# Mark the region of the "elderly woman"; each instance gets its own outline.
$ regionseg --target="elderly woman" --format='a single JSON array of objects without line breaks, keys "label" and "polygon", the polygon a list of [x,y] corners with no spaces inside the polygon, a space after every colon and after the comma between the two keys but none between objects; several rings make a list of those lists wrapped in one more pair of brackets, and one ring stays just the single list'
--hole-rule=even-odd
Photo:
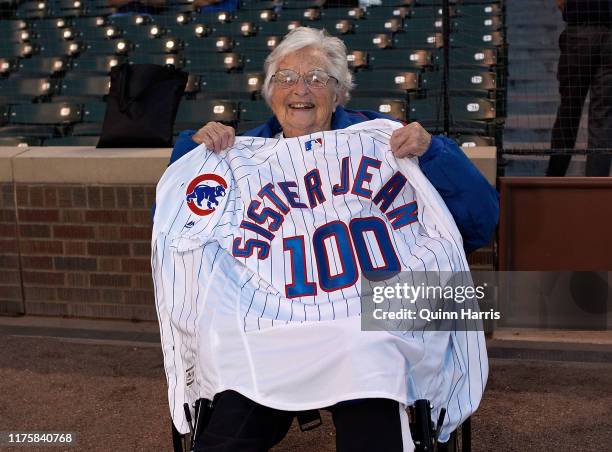
[{"label": "elderly woman", "polygon": [[[291,31],[266,60],[263,95],[275,115],[262,125],[245,133],[249,136],[271,138],[292,138],[317,132],[343,129],[358,123],[378,118],[393,119],[372,111],[352,111],[344,108],[353,86],[352,76],[347,66],[346,49],[342,41],[321,30],[301,27]],[[464,246],[469,252],[488,242],[496,224],[498,212],[498,195],[452,140],[439,136],[430,136],[417,122],[395,129],[390,139],[390,148],[396,157],[418,157],[420,168],[445,201],[455,220],[464,239]],[[196,441],[196,450],[213,451],[266,451],[281,440],[287,432],[296,413],[264,406],[236,391],[226,390],[216,395],[210,422]],[[332,406],[322,407],[331,411],[336,429],[337,451],[400,451],[406,448],[406,424],[397,401],[383,396],[355,397],[359,391]],[[197,131],[183,131],[173,151],[172,163],[203,142],[211,150],[220,151],[232,146],[235,138],[235,129],[216,122],[210,122]],[[397,381],[395,371],[403,378],[405,364],[397,361],[397,369],[380,369],[381,362],[371,358],[391,352],[366,333],[347,341],[346,359],[373,359],[369,365],[376,367],[375,377],[392,372],[391,381]],[[343,375],[347,388],[353,388],[363,375]],[[289,375],[278,375],[279,383]],[[380,388],[379,394],[384,394],[387,388]]]},{"label": "elderly woman", "polygon": [[[347,64],[345,46],[339,39],[330,37],[322,30],[300,27],[289,33],[282,42],[268,57],[265,64],[265,81],[262,94],[275,115],[260,126],[245,132],[244,136],[267,137],[294,137],[320,131],[342,129],[354,124],[377,118],[394,119],[374,111],[355,111],[344,108],[353,87],[353,78]],[[445,201],[462,235],[466,252],[470,252],[488,243],[497,223],[498,215],[498,197],[497,193],[452,140],[442,136],[431,136],[419,123],[413,122],[394,132],[390,144],[395,157],[417,157],[420,168]],[[231,127],[215,122],[209,122],[197,131],[189,130],[181,132],[172,153],[171,163],[202,143],[216,151],[225,149],[234,143],[235,130]]]}]

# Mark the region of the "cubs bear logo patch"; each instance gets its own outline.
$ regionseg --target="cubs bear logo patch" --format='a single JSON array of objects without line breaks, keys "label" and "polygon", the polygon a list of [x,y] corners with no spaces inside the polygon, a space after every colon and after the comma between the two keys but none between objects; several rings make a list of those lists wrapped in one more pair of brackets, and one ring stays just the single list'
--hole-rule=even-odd
[{"label": "cubs bear logo patch", "polygon": [[187,187],[185,200],[190,210],[198,216],[204,216],[212,214],[216,209],[219,204],[219,198],[226,196],[227,182],[221,176],[211,173],[206,173],[198,176],[191,181]]}]

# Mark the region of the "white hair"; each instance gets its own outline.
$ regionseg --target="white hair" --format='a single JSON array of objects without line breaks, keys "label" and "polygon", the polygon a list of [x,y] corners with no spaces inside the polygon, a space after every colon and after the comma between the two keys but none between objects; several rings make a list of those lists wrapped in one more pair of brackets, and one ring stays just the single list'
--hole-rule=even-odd
[{"label": "white hair", "polygon": [[344,104],[349,100],[350,90],[354,87],[353,76],[348,67],[347,58],[347,48],[343,41],[336,37],[330,36],[326,30],[307,27],[297,27],[288,33],[281,42],[270,54],[266,59],[264,64],[265,78],[261,94],[269,105],[272,89],[271,79],[278,69],[279,62],[288,55],[304,48],[310,47],[321,51],[325,57],[327,64],[326,71],[338,80],[336,91],[340,104]]}]

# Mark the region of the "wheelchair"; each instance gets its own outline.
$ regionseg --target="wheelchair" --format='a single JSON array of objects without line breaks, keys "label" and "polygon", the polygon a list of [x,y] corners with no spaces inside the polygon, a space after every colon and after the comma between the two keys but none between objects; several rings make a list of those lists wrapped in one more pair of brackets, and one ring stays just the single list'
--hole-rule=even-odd
[{"label": "wheelchair", "polygon": [[[467,418],[450,436],[449,440],[445,443],[438,442],[438,435],[445,416],[445,410],[442,409],[436,425],[431,420],[431,406],[428,400],[418,400],[408,409],[410,430],[415,447],[415,452],[471,452],[471,418]],[[174,452],[191,452],[193,448],[193,438],[204,429],[210,417],[213,403],[205,399],[199,399],[195,405],[196,418],[195,427],[193,425],[189,408],[185,403],[185,413],[192,433],[184,434],[179,433],[172,422],[172,439]],[[297,416],[301,431],[311,430],[321,425],[321,418],[318,409],[298,413]]]}]

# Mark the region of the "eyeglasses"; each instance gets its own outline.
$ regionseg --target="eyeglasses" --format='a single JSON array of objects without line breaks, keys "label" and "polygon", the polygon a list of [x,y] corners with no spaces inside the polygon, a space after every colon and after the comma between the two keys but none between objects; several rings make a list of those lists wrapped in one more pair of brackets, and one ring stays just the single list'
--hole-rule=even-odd
[{"label": "eyeglasses", "polygon": [[306,72],[305,74],[301,74],[289,69],[284,69],[276,72],[272,77],[273,81],[283,88],[288,88],[295,85],[301,77],[309,87],[317,89],[326,87],[331,78],[337,82],[339,80],[320,69],[316,69]]}]

